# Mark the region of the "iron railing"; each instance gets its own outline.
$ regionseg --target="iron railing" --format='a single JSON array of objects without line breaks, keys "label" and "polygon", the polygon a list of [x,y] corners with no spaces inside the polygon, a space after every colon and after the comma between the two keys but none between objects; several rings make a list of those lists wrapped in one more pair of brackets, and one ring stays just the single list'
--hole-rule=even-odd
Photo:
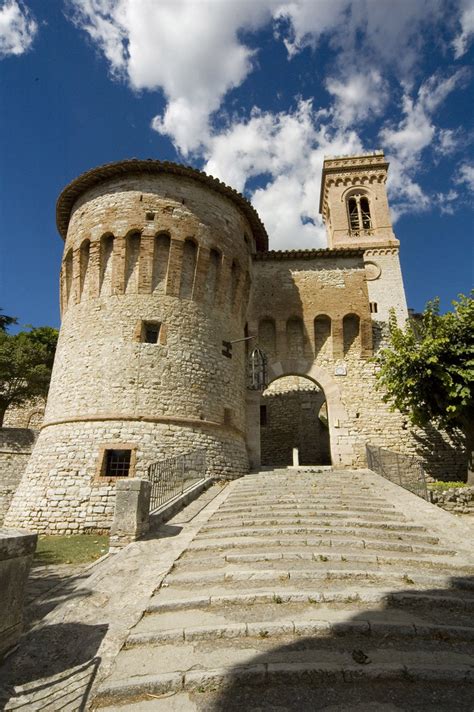
[{"label": "iron railing", "polygon": [[195,451],[168,458],[151,464],[148,469],[148,478],[151,484],[150,512],[154,511],[192,486],[206,478],[206,455],[204,451]]},{"label": "iron railing", "polygon": [[366,449],[368,467],[375,472],[398,485],[429,501],[429,495],[427,487],[425,474],[421,462],[416,458],[409,455],[402,454],[367,444]]}]

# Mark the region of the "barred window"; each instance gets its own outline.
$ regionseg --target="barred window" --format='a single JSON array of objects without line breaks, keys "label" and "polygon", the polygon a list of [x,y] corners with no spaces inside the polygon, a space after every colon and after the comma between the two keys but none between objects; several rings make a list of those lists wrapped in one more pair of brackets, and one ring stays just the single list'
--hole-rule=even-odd
[{"label": "barred window", "polygon": [[103,475],[107,477],[127,477],[130,471],[131,457],[131,449],[105,449],[104,470]]}]

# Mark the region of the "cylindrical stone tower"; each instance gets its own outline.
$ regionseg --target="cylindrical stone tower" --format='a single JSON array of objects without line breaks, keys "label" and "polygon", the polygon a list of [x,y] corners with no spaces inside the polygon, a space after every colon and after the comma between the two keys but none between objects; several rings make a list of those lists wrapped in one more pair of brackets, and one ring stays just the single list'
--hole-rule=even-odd
[{"label": "cylindrical stone tower", "polygon": [[243,338],[251,281],[252,251],[267,249],[267,233],[253,208],[239,193],[199,171],[167,162],[131,160],[102,166],[85,173],[65,188],[57,203],[57,225],[66,242],[61,272],[62,323],[44,423],[30,461],[6,518],[5,526],[29,526],[41,532],[72,532],[109,527],[113,512],[116,477],[146,475],[148,466],[163,457],[195,450],[206,450],[209,472],[229,478],[247,472],[248,464],[245,443],[245,346],[240,342],[229,349],[224,343]]}]

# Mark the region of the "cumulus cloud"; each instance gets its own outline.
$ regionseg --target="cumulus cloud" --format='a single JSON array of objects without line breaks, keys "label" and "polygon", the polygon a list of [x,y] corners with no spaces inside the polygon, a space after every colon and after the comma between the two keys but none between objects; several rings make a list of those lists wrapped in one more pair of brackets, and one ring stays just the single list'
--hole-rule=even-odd
[{"label": "cumulus cloud", "polygon": [[389,182],[389,192],[393,198],[393,214],[396,218],[407,211],[428,209],[430,203],[429,198],[414,179],[414,175],[419,165],[423,152],[430,146],[437,148],[444,143],[445,151],[454,139],[453,132],[447,132],[437,128],[433,115],[451,92],[463,82],[467,72],[462,68],[446,78],[436,74],[428,78],[420,87],[414,98],[406,90],[402,100],[402,119],[396,124],[386,124],[380,132],[380,143],[388,150],[391,167]]},{"label": "cumulus cloud", "polygon": [[0,7],[0,59],[12,55],[20,55],[26,52],[31,46],[38,29],[37,24],[27,7],[16,0],[5,0]]},{"label": "cumulus cloud", "polygon": [[335,99],[333,112],[335,121],[346,126],[367,121],[381,115],[386,106],[388,99],[388,84],[377,70],[369,70],[363,73],[355,73],[341,79],[329,78],[326,82],[326,87],[328,91]]},{"label": "cumulus cloud", "polygon": [[271,236],[271,249],[279,249],[299,247],[314,248],[325,244],[325,232],[318,211],[320,178],[324,155],[357,153],[362,150],[361,141],[355,132],[342,129],[334,129],[327,124],[327,112],[314,110],[312,102],[301,100],[294,111],[276,113],[254,110],[248,121],[237,121],[221,132],[212,137],[206,149],[206,171],[243,191],[253,177],[264,183],[250,194],[252,202],[261,216]]},{"label": "cumulus cloud", "polygon": [[[388,104],[390,87],[402,85],[402,119],[383,124],[378,143],[390,151],[390,188],[394,218],[410,210],[425,210],[431,203],[416,178],[422,152],[436,146],[440,156],[454,151],[457,135],[453,129],[440,129],[432,117],[451,91],[462,83],[467,71],[462,69],[448,77],[433,76],[414,91],[414,70],[430,28],[446,16],[446,6],[442,0],[311,0],[259,0],[255,3],[227,0],[68,0],[73,22],[86,33],[105,57],[112,75],[127,82],[133,91],[160,91],[165,101],[164,110],[150,121],[153,129],[171,139],[179,155],[204,165],[205,170],[248,194],[268,227],[274,248],[323,245],[324,233],[317,210],[320,175],[324,154],[350,154],[361,150],[364,144],[359,135],[367,123],[382,116]],[[300,101],[295,109],[277,113],[254,109],[244,117],[234,118],[223,110],[224,100],[231,89],[239,87],[258,65],[258,51],[251,43],[256,31],[273,23],[275,39],[285,43],[290,61],[306,47],[315,49],[324,37],[332,49],[333,65],[325,86],[331,97],[331,105],[318,112],[309,101]],[[469,19],[467,0],[459,17],[464,38],[468,38]],[[213,119],[219,110],[219,129]]]},{"label": "cumulus cloud", "polygon": [[467,187],[469,191],[474,193],[474,164],[464,163],[460,167],[457,175],[454,181],[459,185],[463,185]]},{"label": "cumulus cloud", "polygon": [[456,37],[453,42],[454,54],[456,59],[458,59],[464,55],[474,34],[474,0],[464,0],[462,3],[462,8],[460,18],[461,32]]},{"label": "cumulus cloud", "polygon": [[85,30],[105,55],[114,74],[125,77],[134,90],[163,90],[167,103],[164,113],[153,119],[152,126],[161,133],[170,136],[178,150],[184,155],[199,148],[209,133],[209,116],[218,109],[226,92],[241,84],[252,69],[254,51],[239,40],[238,33],[244,30],[254,31],[270,20],[270,3],[214,2],[210,0],[182,0],[178,2],[157,2],[153,0],[72,0],[73,18],[76,24]]}]

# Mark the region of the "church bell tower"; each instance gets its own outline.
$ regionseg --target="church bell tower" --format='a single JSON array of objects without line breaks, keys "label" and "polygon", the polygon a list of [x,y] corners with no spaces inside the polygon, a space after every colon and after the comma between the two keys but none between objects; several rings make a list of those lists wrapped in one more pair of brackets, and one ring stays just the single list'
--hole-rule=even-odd
[{"label": "church bell tower", "polygon": [[363,248],[367,284],[373,321],[388,322],[390,308],[394,308],[399,324],[403,324],[408,315],[399,258],[399,242],[393,231],[386,189],[388,166],[383,150],[361,155],[326,157],[323,166],[319,209],[325,223],[328,237],[328,247],[332,249]]}]

